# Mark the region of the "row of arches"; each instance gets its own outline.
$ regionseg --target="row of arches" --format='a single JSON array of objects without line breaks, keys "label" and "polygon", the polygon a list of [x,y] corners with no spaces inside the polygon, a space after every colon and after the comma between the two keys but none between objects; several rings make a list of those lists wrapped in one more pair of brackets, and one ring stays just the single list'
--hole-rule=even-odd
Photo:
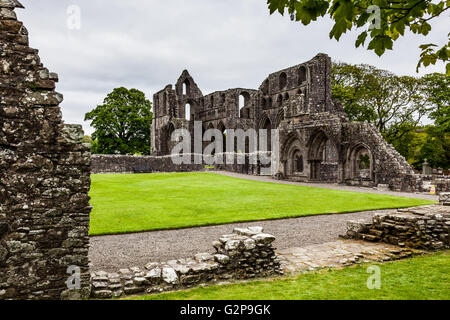
[{"label": "row of arches", "polygon": [[[340,180],[348,180],[371,181],[374,179],[374,159],[369,147],[362,143],[356,145],[349,148],[342,155],[342,147],[326,135],[323,131],[319,131],[305,144],[298,138],[296,134],[292,134],[286,139],[282,149],[282,163],[284,164],[283,173],[286,177],[291,177],[300,176],[313,181],[318,181],[337,182]],[[341,169],[342,175],[338,175]]]},{"label": "row of arches", "polygon": [[[238,110],[238,117],[241,118],[245,118],[247,119],[251,117],[251,97],[249,93],[247,92],[243,92],[239,95]],[[194,115],[193,111],[194,111],[192,102],[187,102],[185,105],[185,110],[184,119],[189,121],[194,119],[193,115]],[[214,96],[210,96],[211,105],[215,104],[214,103]],[[222,94],[222,102],[224,103],[226,99],[225,94]],[[247,108],[247,113],[243,112],[244,108]]]},{"label": "row of arches", "polygon": [[[304,66],[302,66],[297,69],[296,76],[296,82],[294,83],[289,84],[288,74],[286,72],[282,72],[279,74],[278,81],[278,90],[281,91],[287,90],[290,87],[300,86],[304,84],[307,80],[308,69]],[[269,88],[267,88],[267,91],[270,92]]]}]

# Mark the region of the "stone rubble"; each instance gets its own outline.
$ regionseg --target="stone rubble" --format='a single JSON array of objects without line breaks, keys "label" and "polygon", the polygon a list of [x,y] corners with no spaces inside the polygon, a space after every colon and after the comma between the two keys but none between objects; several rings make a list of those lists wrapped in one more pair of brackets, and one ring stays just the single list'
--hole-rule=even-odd
[{"label": "stone rubble", "polygon": [[446,206],[450,206],[450,192],[445,192],[447,193],[442,193],[439,195],[439,199],[440,205]]},{"label": "stone rubble", "polygon": [[259,227],[236,228],[232,234],[222,236],[219,240],[213,243],[216,254],[204,253],[198,254],[192,258],[169,261],[165,263],[148,263],[144,269],[136,267],[120,270],[116,273],[108,273],[101,271],[92,273],[92,298],[104,299],[136,294],[155,293],[197,286],[201,284],[216,283],[220,281],[249,279],[274,275],[282,273],[278,259],[272,244],[275,240],[274,236],[263,233],[263,228]]},{"label": "stone rubble", "polygon": [[[348,239],[357,239],[374,242],[382,242],[399,246],[433,251],[450,248],[450,206],[431,205],[422,207],[403,209],[382,214],[376,214],[371,221],[349,221],[347,233],[342,237]],[[448,200],[445,195],[440,198]]]}]

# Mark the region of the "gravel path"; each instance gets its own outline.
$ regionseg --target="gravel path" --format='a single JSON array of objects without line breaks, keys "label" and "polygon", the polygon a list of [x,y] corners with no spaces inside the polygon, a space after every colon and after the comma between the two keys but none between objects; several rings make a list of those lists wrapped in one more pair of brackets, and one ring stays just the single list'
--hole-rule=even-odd
[{"label": "gravel path", "polygon": [[366,193],[382,194],[412,198],[428,200],[435,201],[439,201],[439,197],[436,195],[432,195],[425,193],[411,193],[379,190],[375,188],[361,187],[357,187],[337,184],[317,183],[304,183],[291,181],[281,180],[275,180],[270,177],[266,176],[254,176],[241,174],[232,172],[218,171],[211,171],[214,173],[226,176],[249,180],[267,182],[282,184],[305,186],[339,190]]},{"label": "gravel path", "polygon": [[136,266],[142,267],[151,262],[163,262],[175,259],[193,257],[196,253],[213,252],[211,243],[217,240],[222,235],[231,233],[235,227],[250,226],[263,226],[266,232],[275,235],[277,239],[275,243],[276,248],[283,249],[294,247],[301,247],[335,241],[340,234],[344,234],[346,230],[346,221],[354,219],[370,219],[377,212],[385,212],[390,210],[379,210],[377,211],[363,212],[347,214],[322,215],[280,220],[246,223],[231,224],[208,227],[203,227],[175,230],[147,232],[131,234],[92,237],[90,243],[91,247],[89,253],[93,271],[101,270],[111,272],[124,268]]}]

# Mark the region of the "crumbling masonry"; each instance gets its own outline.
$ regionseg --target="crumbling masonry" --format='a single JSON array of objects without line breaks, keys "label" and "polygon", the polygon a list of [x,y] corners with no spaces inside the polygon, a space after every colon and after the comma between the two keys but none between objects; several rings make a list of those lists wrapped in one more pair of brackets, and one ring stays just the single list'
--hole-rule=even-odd
[{"label": "crumbling masonry", "polygon": [[[88,265],[88,239],[90,205],[88,195],[90,184],[90,147],[81,143],[83,135],[81,126],[63,125],[59,105],[64,98],[54,90],[59,76],[42,67],[37,50],[29,48],[26,28],[17,20],[14,8],[24,8],[17,0],[0,0],[0,299],[52,299],[89,297],[90,277]],[[68,281],[71,275],[67,272],[73,272],[73,281]]]},{"label": "crumbling masonry", "polygon": [[[262,84],[258,90],[244,89],[240,88],[217,92],[204,96],[188,71],[184,71],[174,87],[170,85],[154,95],[154,120],[152,126],[152,154],[156,156],[165,156],[170,154],[175,142],[171,142],[171,135],[175,129],[186,128],[194,135],[194,121],[203,121],[203,131],[213,128],[220,130],[226,136],[227,129],[280,129],[279,147],[280,161],[278,167],[277,178],[305,181],[320,181],[372,187],[382,184],[396,191],[420,191],[421,182],[405,159],[390,145],[386,143],[381,135],[374,126],[366,123],[350,122],[339,102],[332,99],[330,74],[331,70],[331,60],[326,54],[320,54],[308,62],[271,74]],[[237,171],[248,174],[260,174],[261,165],[222,166],[218,169]]]}]

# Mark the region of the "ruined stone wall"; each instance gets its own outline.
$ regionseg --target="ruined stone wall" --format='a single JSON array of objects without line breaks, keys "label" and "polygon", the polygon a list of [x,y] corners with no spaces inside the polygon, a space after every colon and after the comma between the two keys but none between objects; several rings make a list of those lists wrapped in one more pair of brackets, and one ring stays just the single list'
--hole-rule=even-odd
[{"label": "ruined stone wall", "polygon": [[[319,54],[310,61],[270,74],[263,82],[258,90],[244,89],[240,88],[217,92],[204,96],[193,79],[187,71],[183,72],[174,89],[171,85],[154,95],[155,112],[152,127],[152,152],[156,157],[169,155],[174,145],[170,140],[172,132],[179,128],[187,129],[194,137],[194,121],[202,121],[202,130],[217,129],[222,132],[231,129],[264,129],[269,130],[278,129],[280,134],[279,149],[281,157],[276,178],[304,181],[318,181],[370,187],[385,185],[396,191],[413,192],[422,190],[422,181],[403,157],[393,147],[386,142],[376,128],[370,124],[350,122],[340,103],[332,99],[331,86],[331,58],[324,54]],[[260,166],[247,164],[245,165],[219,165],[219,169],[259,175]],[[190,117],[185,118],[186,104],[191,106]],[[239,96],[244,97],[244,107],[239,111]],[[239,150],[245,153],[254,152],[250,150]],[[203,142],[203,148],[210,144]],[[183,86],[187,87],[183,93]]]},{"label": "ruined stone wall", "polygon": [[[88,253],[89,240],[88,236],[90,207],[88,194],[90,185],[90,146],[81,144],[83,134],[81,126],[63,125],[59,105],[62,101],[62,95],[54,91],[58,76],[44,68],[39,59],[38,51],[29,47],[27,29],[17,20],[14,9],[22,6],[15,0],[0,0],[0,299],[54,299],[89,296],[90,284]],[[75,266],[81,273],[79,290],[68,291],[67,283],[69,266]]]},{"label": "ruined stone wall", "polygon": [[125,295],[152,293],[189,288],[202,284],[215,283],[222,281],[269,276],[282,273],[279,261],[272,244],[275,239],[272,235],[262,233],[264,228],[256,227],[234,229],[233,234],[223,236],[213,244],[216,254],[207,253],[197,254],[194,258],[175,260],[164,263],[148,263],[145,268],[135,267],[119,270],[115,273],[109,273],[100,271],[92,273],[92,297],[101,299],[117,297]]},{"label": "ruined stone wall", "polygon": [[442,198],[442,203],[447,205],[441,206],[437,205],[417,208],[399,209],[398,212],[393,212],[382,214],[376,214],[372,221],[367,222],[363,221],[349,221],[347,233],[343,238],[357,239],[375,242],[381,242],[418,249],[435,250],[450,249],[450,207],[447,199]]},{"label": "ruined stone wall", "polygon": [[438,193],[443,193],[450,192],[450,179],[435,179],[431,181],[431,185],[434,185]]}]

